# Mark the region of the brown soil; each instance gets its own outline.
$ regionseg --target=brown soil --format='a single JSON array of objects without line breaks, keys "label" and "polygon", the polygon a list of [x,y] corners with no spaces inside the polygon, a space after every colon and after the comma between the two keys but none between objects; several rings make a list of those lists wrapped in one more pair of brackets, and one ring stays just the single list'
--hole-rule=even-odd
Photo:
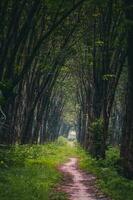
[{"label": "brown soil", "polygon": [[69,200],[110,200],[98,190],[95,185],[96,178],[91,174],[88,174],[82,171],[78,168],[78,159],[76,158],[70,158],[69,161],[60,167],[59,170],[63,173],[64,177],[62,183],[59,187],[58,190],[59,190],[68,194],[69,198]]}]

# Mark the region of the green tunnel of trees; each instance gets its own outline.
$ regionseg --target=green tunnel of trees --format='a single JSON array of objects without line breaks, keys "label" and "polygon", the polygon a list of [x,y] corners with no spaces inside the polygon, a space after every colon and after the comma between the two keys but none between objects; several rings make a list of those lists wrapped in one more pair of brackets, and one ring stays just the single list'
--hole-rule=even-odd
[{"label": "green tunnel of trees", "polygon": [[131,0],[70,0],[66,1],[62,0],[1,0],[0,3],[0,95],[0,143],[5,145],[24,144],[42,144],[48,141],[54,141],[61,134],[67,135],[70,129],[76,129],[78,142],[95,158],[105,158],[105,151],[109,145],[120,145],[121,157],[120,165],[123,167],[123,174],[129,178],[133,178],[133,52],[133,5]]}]

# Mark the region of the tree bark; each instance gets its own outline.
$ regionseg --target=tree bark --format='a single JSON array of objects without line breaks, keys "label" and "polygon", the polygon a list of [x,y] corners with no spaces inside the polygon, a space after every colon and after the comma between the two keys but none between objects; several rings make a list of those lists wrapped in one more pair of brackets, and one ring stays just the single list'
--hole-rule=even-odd
[{"label": "tree bark", "polygon": [[128,50],[127,48],[128,54],[128,89],[127,94],[126,111],[124,123],[123,128],[123,132],[121,150],[121,158],[124,175],[128,178],[129,178],[133,179],[133,52],[132,54],[133,46],[133,6],[130,0],[126,0],[125,3],[126,11],[126,17],[128,24],[129,22],[128,27],[129,27],[127,35],[127,42]]}]

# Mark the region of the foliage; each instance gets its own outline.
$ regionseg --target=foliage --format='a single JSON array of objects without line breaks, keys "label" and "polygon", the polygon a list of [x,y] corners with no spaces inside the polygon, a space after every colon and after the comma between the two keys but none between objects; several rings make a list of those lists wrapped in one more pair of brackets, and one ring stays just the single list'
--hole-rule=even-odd
[{"label": "foliage", "polygon": [[99,118],[100,119],[96,119],[93,123],[92,121],[91,128],[92,132],[96,135],[93,137],[99,137],[102,133],[103,135],[103,119]]},{"label": "foliage", "polygon": [[73,156],[75,154],[75,150],[71,147],[67,145],[66,140],[61,137],[58,142],[45,144],[46,145],[34,145],[32,146],[28,145],[11,147],[7,148],[3,147],[0,150],[0,199],[3,200],[22,200],[20,199],[27,200],[45,200],[49,199],[50,194],[50,200],[53,199],[53,200],[57,199],[64,200],[66,196],[62,193],[54,194],[52,188],[61,180],[61,176],[57,170],[57,166],[66,160],[69,156]]},{"label": "foliage", "polygon": [[93,143],[92,155],[98,158],[99,158],[101,146],[103,140],[104,134],[104,126],[103,119],[101,118],[97,119],[94,119],[96,120],[92,122],[90,129],[92,133]]},{"label": "foliage", "polygon": [[58,144],[61,145],[66,145],[68,141],[67,140],[67,139],[62,136],[60,136],[57,141]]},{"label": "foliage", "polygon": [[103,80],[107,80],[106,81],[111,79],[116,78],[116,75],[112,74],[107,74],[103,76]]},{"label": "foliage", "polygon": [[109,148],[106,153],[106,160],[98,160],[91,158],[89,154],[76,144],[76,146],[68,145],[66,139],[60,136],[59,140],[53,143],[49,143],[44,145],[36,145],[30,146],[28,145],[11,147],[6,148],[0,147],[0,200],[7,200],[9,199],[14,200],[29,200],[27,199],[36,200],[46,199],[55,200],[66,200],[67,198],[66,194],[59,192],[54,189],[56,184],[61,180],[61,175],[57,172],[57,167],[67,159],[74,156],[79,157],[80,163],[80,168],[84,170],[94,174],[98,177],[97,182],[98,187],[106,194],[110,196],[114,200],[133,200],[133,181],[130,181],[120,176],[117,171],[118,169],[119,151],[118,147],[114,148],[110,147]]}]

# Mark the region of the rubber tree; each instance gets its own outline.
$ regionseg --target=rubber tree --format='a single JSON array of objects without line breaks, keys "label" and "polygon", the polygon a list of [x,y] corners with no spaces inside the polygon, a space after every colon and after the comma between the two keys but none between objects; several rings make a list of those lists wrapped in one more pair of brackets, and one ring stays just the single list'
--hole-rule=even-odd
[{"label": "rubber tree", "polygon": [[128,78],[128,87],[126,99],[126,112],[124,120],[123,131],[122,141],[121,148],[121,158],[123,170],[124,175],[129,178],[133,179],[133,111],[132,113],[133,107],[133,55],[132,51],[133,47],[133,4],[131,1],[127,0],[125,0],[124,3],[125,7],[125,11],[127,26],[127,53],[128,55],[127,60]]}]

